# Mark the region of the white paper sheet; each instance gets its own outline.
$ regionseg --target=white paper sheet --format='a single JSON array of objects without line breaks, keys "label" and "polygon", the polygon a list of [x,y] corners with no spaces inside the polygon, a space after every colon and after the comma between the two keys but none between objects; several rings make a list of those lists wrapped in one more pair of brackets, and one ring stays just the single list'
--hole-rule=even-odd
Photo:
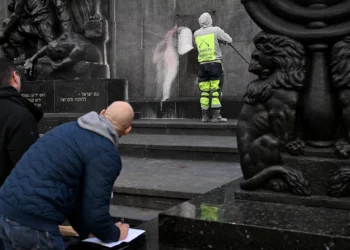
[{"label": "white paper sheet", "polygon": [[109,243],[105,243],[96,238],[90,238],[83,240],[83,242],[87,242],[94,243],[111,248],[115,246],[119,245],[124,242],[130,242],[145,232],[144,230],[132,229],[130,227],[127,238],[125,240],[116,242]]}]

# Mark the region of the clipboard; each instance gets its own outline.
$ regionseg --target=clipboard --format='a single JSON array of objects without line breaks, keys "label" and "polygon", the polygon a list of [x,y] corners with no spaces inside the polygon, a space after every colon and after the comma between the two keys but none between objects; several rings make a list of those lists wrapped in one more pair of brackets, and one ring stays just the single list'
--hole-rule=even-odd
[{"label": "clipboard", "polygon": [[[136,250],[145,245],[146,241],[146,235],[145,231],[141,230],[136,230],[137,231],[142,231],[139,235],[128,242],[124,242],[124,241],[120,242],[118,245],[111,247],[106,246],[98,244],[99,243],[94,242],[94,240],[89,239],[82,241],[76,241],[68,246],[68,247],[65,248],[68,250],[82,250],[80,249],[89,250]],[[131,230],[135,230],[136,229],[129,229]]]},{"label": "clipboard", "polygon": [[138,242],[138,238],[139,240],[140,236],[145,235],[145,231],[144,230],[134,229],[130,228],[129,231],[127,238],[125,240],[116,242],[109,243],[105,243],[96,238],[89,238],[82,241],[85,243],[87,243],[98,244],[98,245],[106,247],[110,249],[120,249],[118,246],[121,246],[121,249],[124,249],[126,246],[131,245],[132,245],[132,243],[136,241]]}]

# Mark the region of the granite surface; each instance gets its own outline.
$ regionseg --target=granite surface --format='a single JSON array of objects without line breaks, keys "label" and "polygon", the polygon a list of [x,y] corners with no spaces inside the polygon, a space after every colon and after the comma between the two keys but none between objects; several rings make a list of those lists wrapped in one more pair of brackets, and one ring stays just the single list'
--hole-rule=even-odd
[{"label": "granite surface", "polygon": [[[181,0],[175,0],[176,4],[176,13],[179,14],[195,14],[199,15],[203,13],[204,12],[208,12],[212,11],[214,6],[213,5],[215,1],[216,0],[207,0],[199,1],[193,2],[195,1]],[[237,0],[233,1],[235,2]]]},{"label": "granite surface", "polygon": [[114,192],[121,193],[125,193],[143,195],[150,195],[160,197],[171,197],[185,199],[191,199],[195,197],[206,193],[212,190],[241,177],[242,176],[239,163],[225,162],[215,162],[180,160],[162,159],[140,158],[128,157],[122,156],[123,168],[120,175],[116,181],[114,187]]},{"label": "granite surface", "polygon": [[131,134],[156,134],[189,135],[201,135],[224,136],[236,136],[236,130],[237,120],[230,120],[226,123],[204,123],[197,119],[138,119],[133,122]]},{"label": "granite surface", "polygon": [[21,94],[32,102],[45,113],[84,113],[92,111],[96,111],[99,112],[114,101],[127,99],[126,82],[125,80],[111,79],[97,79],[95,80],[60,80],[42,81],[24,82],[22,88]]},{"label": "granite surface", "polygon": [[344,166],[348,166],[350,162],[349,160],[337,159],[333,153],[333,158],[323,157],[321,153],[325,152],[316,150],[314,153],[318,151],[319,155],[318,157],[310,156],[292,157],[294,156],[285,156],[283,160],[284,160],[285,164],[298,170],[302,173],[304,177],[309,183],[311,190],[312,195],[327,195],[330,185],[331,180],[335,172],[340,168]]},{"label": "granite surface", "polygon": [[132,124],[133,128],[138,127],[156,127],[177,128],[206,128],[211,129],[209,128],[232,129],[236,129],[237,125],[237,119],[228,120],[228,122],[226,123],[204,123],[197,119],[137,119],[139,120],[134,120]]},{"label": "granite surface", "polygon": [[121,221],[122,217],[124,219],[125,223],[131,223],[130,220],[135,221],[133,222],[138,222],[137,224],[133,223],[129,225],[132,226],[137,225],[139,224],[153,219],[158,217],[158,214],[163,211],[162,210],[150,209],[128,206],[115,205],[111,204],[110,207],[110,213],[112,217],[113,217],[115,221]]},{"label": "granite surface", "polygon": [[269,202],[285,204],[291,204],[307,206],[314,207],[319,207],[332,208],[337,209],[350,210],[350,198],[345,197],[343,198],[332,198],[334,197],[316,195],[308,197],[304,197],[288,194],[272,192],[264,190],[246,191],[242,190],[238,190],[235,195],[238,200],[244,200],[264,202]]},{"label": "granite surface", "polygon": [[138,135],[132,134],[125,137],[120,138],[120,142],[122,147],[127,147],[144,148],[153,149],[151,148],[169,147],[173,150],[192,150],[210,152],[218,152],[237,153],[237,145],[235,137],[211,136],[196,136],[188,135],[180,137],[176,135],[148,135],[140,134]]},{"label": "granite surface", "polygon": [[176,2],[176,1],[153,0],[143,0],[144,15],[147,17],[148,16],[153,16],[151,17],[160,16],[172,16],[175,14]]},{"label": "granite surface", "polygon": [[144,245],[139,247],[134,250],[195,250],[195,248],[187,248],[171,246],[167,244],[164,245],[160,243],[159,242],[158,222],[158,218],[156,218],[152,220],[144,223],[136,227],[137,229],[141,229],[146,231],[146,241]]},{"label": "granite surface", "polygon": [[113,0],[116,1],[116,10],[118,13],[116,16],[116,21],[118,22],[128,20],[133,20],[142,18],[143,12],[143,4],[140,4],[140,0],[128,0],[126,5],[124,0]]},{"label": "granite surface", "polygon": [[128,89],[128,94],[130,98],[136,98],[143,97],[145,89],[144,81],[143,76],[144,78],[144,68],[143,57],[144,59],[143,50],[139,47],[135,47],[131,49],[127,48],[128,49],[122,48],[117,50],[116,52],[118,59],[115,65],[117,72],[117,78],[123,79],[127,79],[129,88]]},{"label": "granite surface", "polygon": [[335,209],[308,207],[273,203],[235,200],[235,191],[238,186],[238,182],[233,182],[223,187],[173,208],[159,216],[159,238],[161,243],[171,246],[199,249],[210,249],[261,250],[290,249],[297,250],[330,249],[334,250],[341,249],[348,249],[350,245],[350,219],[348,215],[348,211]]},{"label": "granite surface", "polygon": [[121,138],[119,148],[121,155],[126,154],[135,157],[177,159],[216,161],[223,161],[238,162],[237,147],[235,137],[215,136],[210,136],[200,135],[196,136],[190,135],[184,135],[180,136],[176,135],[166,135],[144,134],[132,134],[125,137]]}]

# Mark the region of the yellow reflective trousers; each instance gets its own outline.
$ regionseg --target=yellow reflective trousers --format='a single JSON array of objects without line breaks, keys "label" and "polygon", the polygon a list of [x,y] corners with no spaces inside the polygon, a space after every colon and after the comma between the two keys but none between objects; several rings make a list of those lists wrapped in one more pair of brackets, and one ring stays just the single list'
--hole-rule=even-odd
[{"label": "yellow reflective trousers", "polygon": [[199,85],[199,90],[201,91],[201,95],[200,102],[202,110],[207,110],[210,108],[221,108],[221,103],[220,99],[221,95],[221,90],[223,78],[223,68],[221,63],[213,62],[215,63],[205,63],[200,65],[199,80],[198,79]]}]

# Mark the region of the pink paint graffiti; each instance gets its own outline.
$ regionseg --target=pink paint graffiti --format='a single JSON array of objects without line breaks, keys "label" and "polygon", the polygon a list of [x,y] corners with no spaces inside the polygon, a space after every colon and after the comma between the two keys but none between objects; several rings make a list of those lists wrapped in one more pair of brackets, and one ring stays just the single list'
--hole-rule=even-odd
[{"label": "pink paint graffiti", "polygon": [[162,89],[162,102],[170,98],[172,85],[177,75],[179,67],[179,55],[176,48],[177,44],[177,38],[178,26],[176,25],[173,29],[167,32],[163,40],[157,44],[153,54],[153,62],[156,66],[156,70],[157,78],[156,76],[157,84],[157,89]]}]

